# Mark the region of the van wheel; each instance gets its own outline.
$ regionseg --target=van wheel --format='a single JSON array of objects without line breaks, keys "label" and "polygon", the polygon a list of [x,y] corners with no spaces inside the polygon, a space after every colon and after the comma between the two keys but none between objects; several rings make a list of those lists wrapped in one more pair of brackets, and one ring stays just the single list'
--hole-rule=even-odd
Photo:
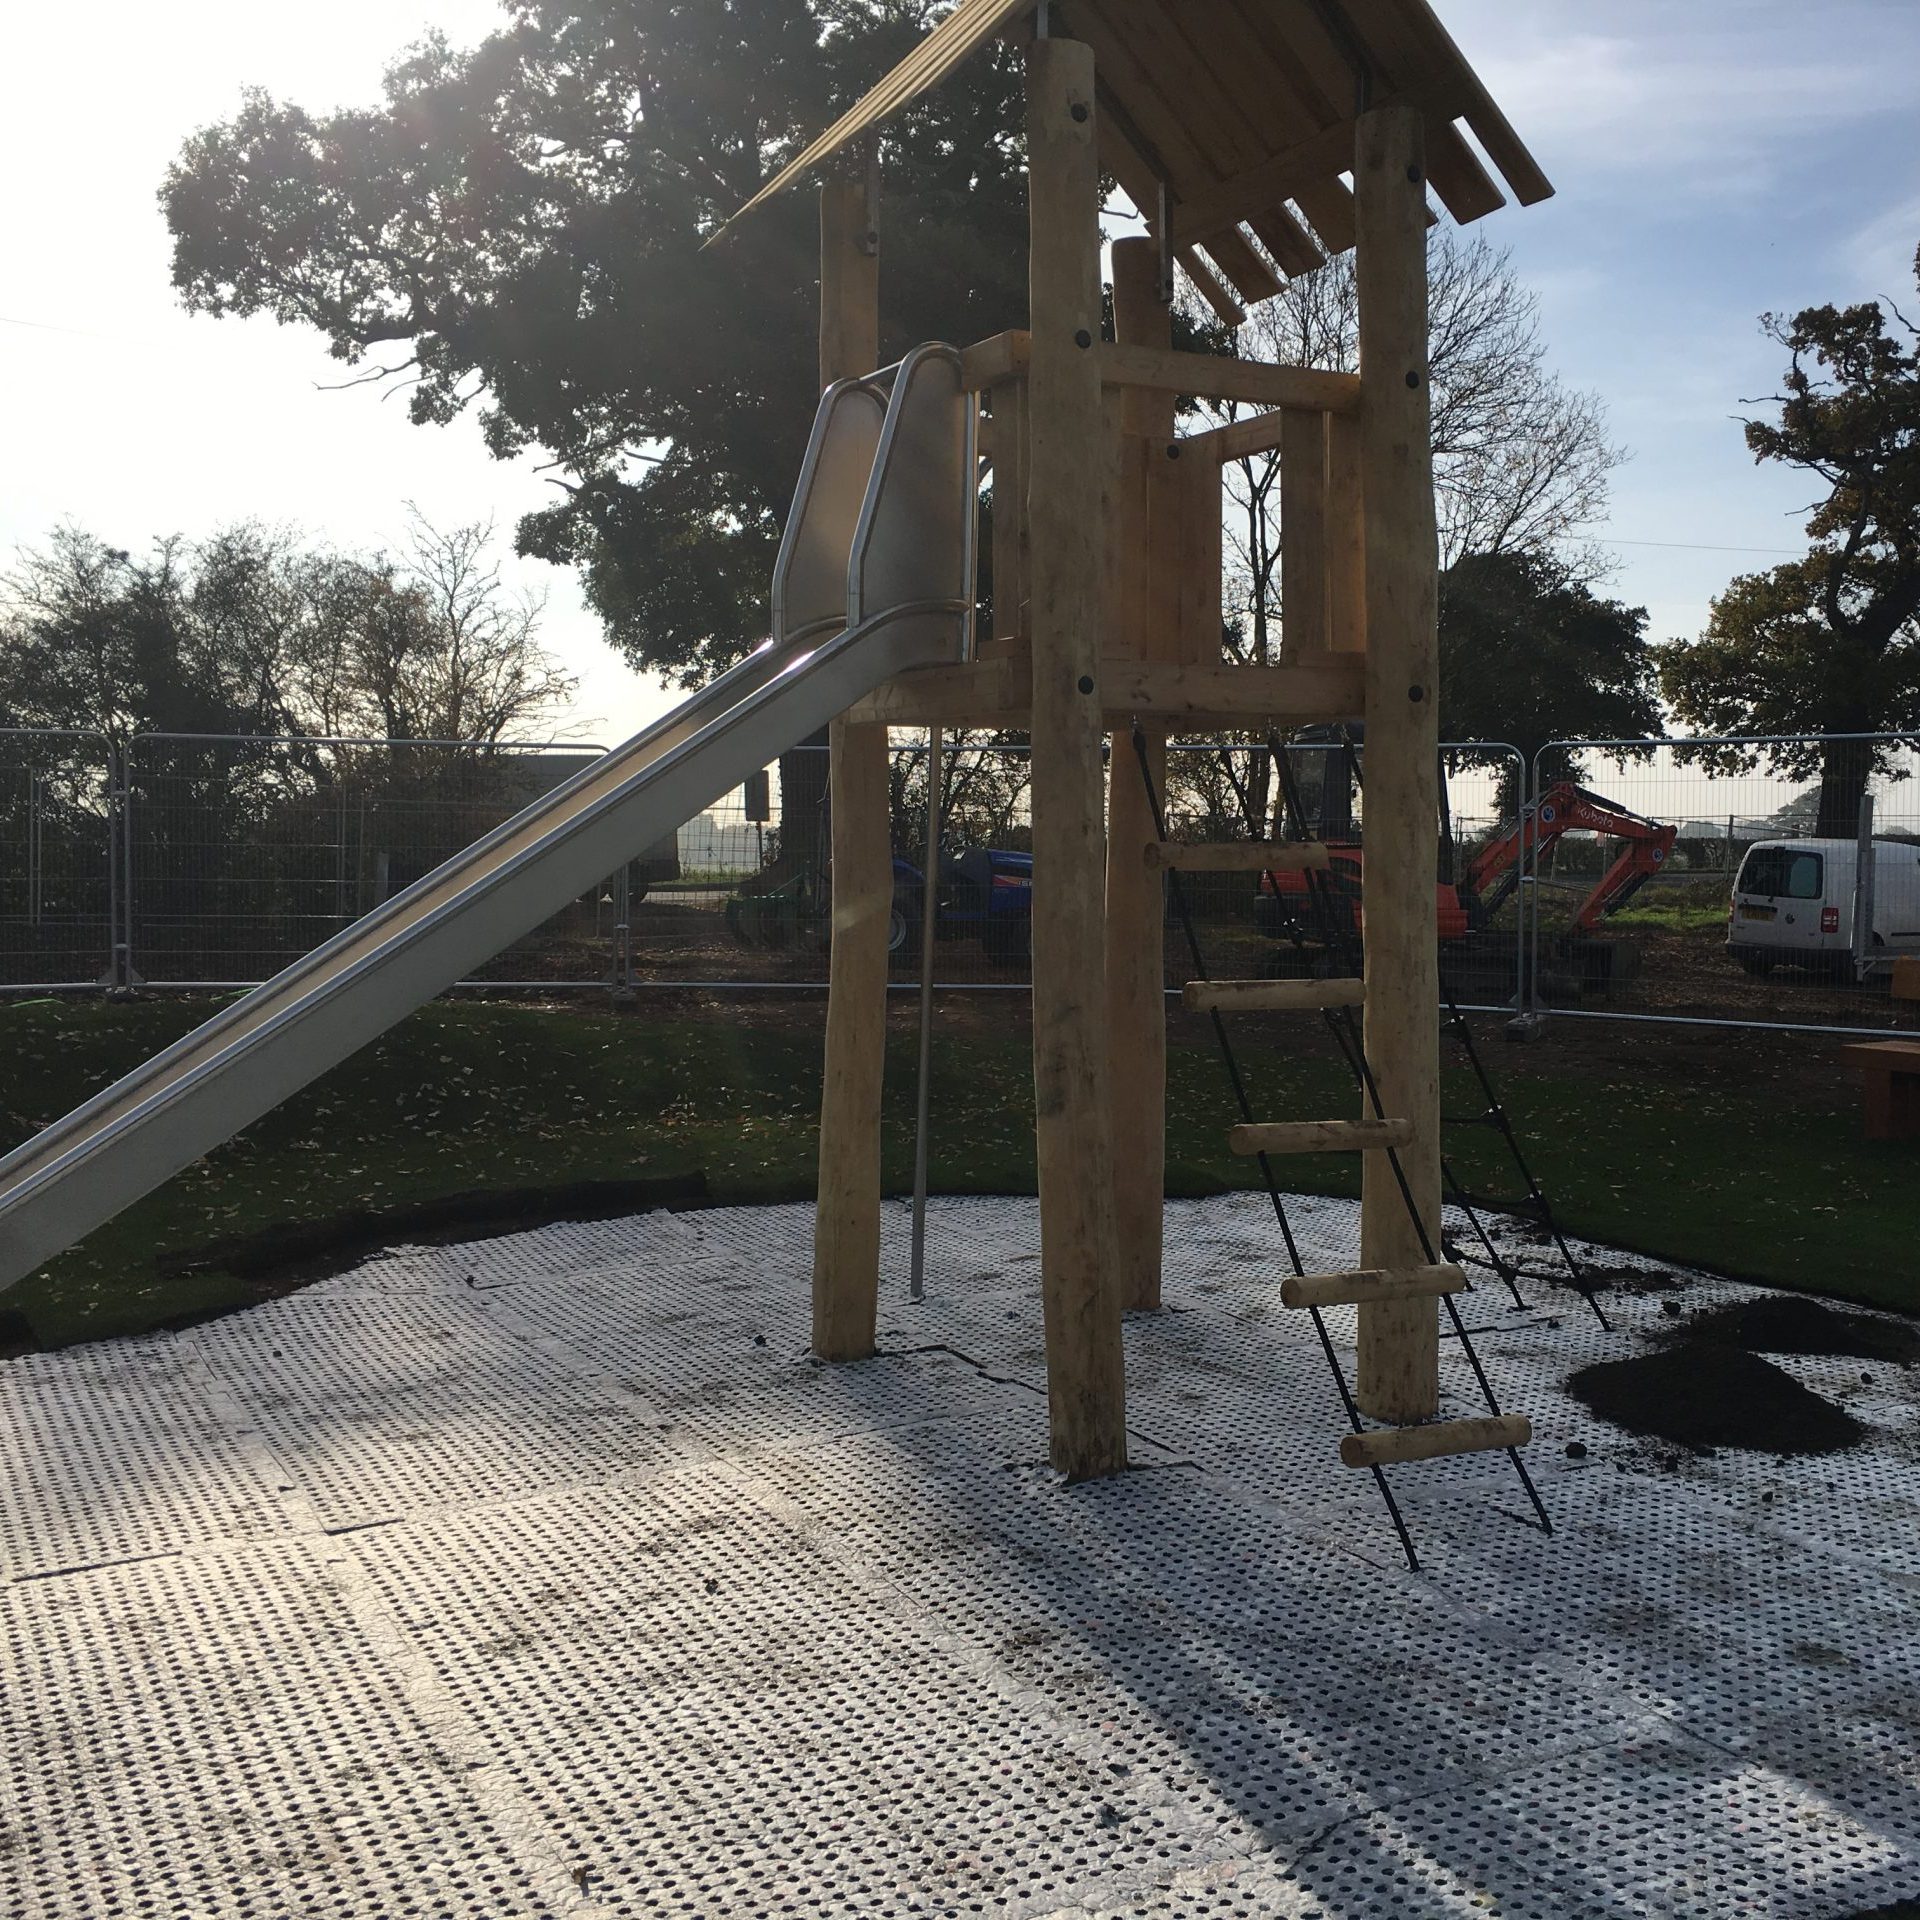
[{"label": "van wheel", "polygon": [[1765,978],[1772,974],[1776,964],[1773,959],[1751,952],[1738,954],[1737,958],[1739,964],[1746,973],[1757,978]]},{"label": "van wheel", "polygon": [[906,965],[918,959],[920,944],[920,918],[915,900],[897,898],[890,911],[888,927],[888,953],[891,964]]}]

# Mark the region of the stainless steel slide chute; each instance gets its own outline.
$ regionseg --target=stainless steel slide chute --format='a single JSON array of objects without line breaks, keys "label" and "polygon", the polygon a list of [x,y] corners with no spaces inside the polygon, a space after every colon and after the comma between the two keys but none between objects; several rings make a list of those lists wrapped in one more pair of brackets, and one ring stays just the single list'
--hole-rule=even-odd
[{"label": "stainless steel slide chute", "polygon": [[[958,354],[939,346],[919,349],[888,374],[835,387],[823,400],[779,562],[774,636],[766,646],[676,709],[0,1161],[0,1287],[8,1286],[260,1116],[573,901],[896,673],[962,657],[971,623],[975,487],[972,397],[961,388]],[[821,607],[837,548],[838,618]]]}]

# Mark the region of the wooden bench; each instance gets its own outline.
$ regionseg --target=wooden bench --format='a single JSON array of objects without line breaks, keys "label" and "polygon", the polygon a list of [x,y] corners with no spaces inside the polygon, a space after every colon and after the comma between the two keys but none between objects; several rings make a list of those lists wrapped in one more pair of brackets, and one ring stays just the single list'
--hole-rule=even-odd
[{"label": "wooden bench", "polygon": [[1848,1044],[1841,1049],[1841,1059],[1862,1071],[1865,1084],[1865,1137],[1872,1140],[1920,1139],[1920,1041],[1897,1040]]}]

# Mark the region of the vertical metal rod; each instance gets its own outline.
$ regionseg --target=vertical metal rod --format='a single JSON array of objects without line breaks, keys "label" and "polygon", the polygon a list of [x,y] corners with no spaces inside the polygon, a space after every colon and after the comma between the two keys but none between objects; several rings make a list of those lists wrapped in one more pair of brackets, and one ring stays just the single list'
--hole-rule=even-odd
[{"label": "vertical metal rod", "polygon": [[[1518,858],[1519,870],[1515,894],[1515,978],[1513,1011],[1516,1018],[1524,1017],[1528,1010],[1527,995],[1527,918],[1528,904],[1525,883],[1524,837]],[[1524,822],[1528,791],[1528,769],[1522,753],[1517,748],[1514,752],[1514,774],[1513,797],[1516,818]]]},{"label": "vertical metal rod", "polygon": [[1540,917],[1542,877],[1539,870],[1538,808],[1543,787],[1542,754],[1536,753],[1531,766],[1530,791],[1524,796],[1521,843],[1522,884],[1526,895],[1521,904],[1529,922],[1528,981],[1528,1010],[1537,1025],[1544,1013],[1541,973],[1541,930]]},{"label": "vertical metal rod", "polygon": [[880,243],[880,205],[882,185],[882,162],[879,129],[875,128],[867,134],[865,149],[866,230],[861,242],[861,250],[870,257],[878,255]]},{"label": "vertical metal rod", "polygon": [[1873,793],[1863,792],[1859,805],[1857,828],[1856,874],[1852,905],[1852,969],[1855,982],[1862,983],[1867,979],[1872,957],[1877,878],[1874,836],[1875,803]]},{"label": "vertical metal rod", "polygon": [[42,919],[43,897],[43,816],[45,776],[36,770],[28,775],[28,825],[27,848],[28,870],[28,922],[37,929]]},{"label": "vertical metal rod", "polygon": [[118,984],[121,948],[123,874],[121,848],[124,825],[121,810],[119,755],[110,743],[103,741],[104,769],[106,777],[107,955],[102,985],[110,988]]},{"label": "vertical metal rod", "polygon": [[611,985],[615,992],[622,992],[632,986],[631,939],[631,861],[622,865],[616,883],[614,905],[614,924],[612,932]]},{"label": "vertical metal rod", "polygon": [[119,769],[122,879],[121,896],[121,941],[116,955],[115,986],[130,989],[135,974],[134,943],[135,910],[134,897],[135,862],[133,849],[134,817],[132,785],[132,759],[134,748],[131,743],[116,756]]},{"label": "vertical metal rod", "polygon": [[922,884],[921,969],[919,1000],[918,1065],[914,1181],[910,1266],[910,1297],[917,1302],[924,1297],[926,1224],[928,1177],[933,996],[940,878],[940,819],[944,736],[941,726],[929,728],[927,759],[927,842]]}]

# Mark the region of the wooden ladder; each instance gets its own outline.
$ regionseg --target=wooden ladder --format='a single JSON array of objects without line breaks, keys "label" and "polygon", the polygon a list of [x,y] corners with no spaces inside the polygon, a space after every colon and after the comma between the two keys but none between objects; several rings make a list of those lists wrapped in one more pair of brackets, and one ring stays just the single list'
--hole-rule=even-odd
[{"label": "wooden ladder", "polygon": [[[1357,1054],[1374,1117],[1355,1120],[1256,1122],[1223,1017],[1231,1013],[1315,1011],[1343,1027],[1348,1047],[1361,1048],[1354,1013],[1366,1000],[1361,968],[1352,965],[1342,977],[1291,980],[1213,980],[1206,975],[1204,956],[1179,877],[1185,873],[1288,872],[1309,875],[1309,890],[1325,888],[1330,856],[1325,844],[1303,837],[1274,841],[1180,843],[1167,839],[1164,810],[1138,730],[1134,742],[1158,837],[1145,849],[1147,866],[1166,878],[1197,976],[1182,988],[1185,1008],[1211,1017],[1243,1119],[1227,1135],[1233,1153],[1258,1160],[1295,1273],[1282,1284],[1283,1305],[1309,1313],[1338,1387],[1352,1429],[1339,1443],[1342,1464],[1373,1472],[1411,1567],[1418,1568],[1416,1550],[1383,1471],[1384,1467],[1490,1450],[1508,1452],[1546,1532],[1552,1525],[1518,1453],[1533,1437],[1529,1420],[1501,1412],[1452,1297],[1470,1286],[1462,1265],[1441,1259],[1416,1208],[1414,1217],[1427,1259],[1421,1265],[1315,1274],[1306,1272],[1269,1159],[1287,1153],[1386,1152],[1410,1209],[1415,1204],[1397,1158],[1414,1136],[1410,1120],[1385,1113],[1363,1050]],[[1442,1300],[1489,1407],[1486,1416],[1367,1428],[1322,1316],[1324,1308],[1427,1298]]]}]

